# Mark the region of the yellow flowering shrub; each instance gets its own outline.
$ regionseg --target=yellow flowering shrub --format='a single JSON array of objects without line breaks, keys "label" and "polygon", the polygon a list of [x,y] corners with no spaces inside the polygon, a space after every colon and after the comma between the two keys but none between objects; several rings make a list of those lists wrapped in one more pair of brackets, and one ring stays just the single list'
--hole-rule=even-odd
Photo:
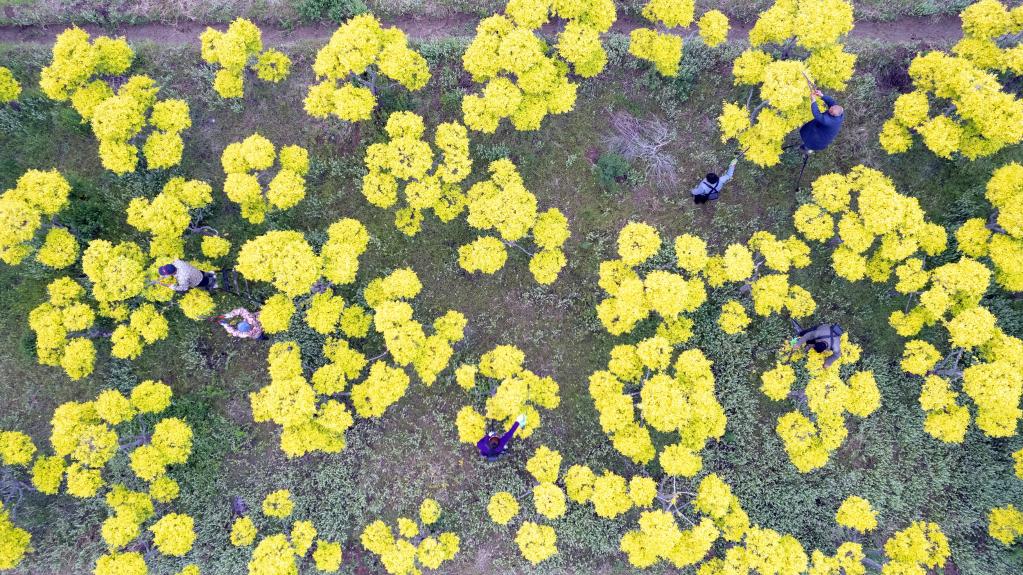
[{"label": "yellow flowering shrub", "polygon": [[[0,220],[3,224],[0,234],[0,260],[10,265],[16,265],[33,252],[32,242],[44,223],[44,219],[52,218],[69,205],[70,183],[56,170],[47,171],[29,170],[18,178],[14,188],[9,189],[0,194]],[[51,228],[42,249],[43,253],[37,254],[37,259],[45,265],[59,269],[72,264],[77,257],[77,241],[61,228]],[[50,234],[58,234],[50,243]],[[68,257],[73,250],[75,257]]]},{"label": "yellow flowering shrub", "polygon": [[919,292],[926,283],[929,272],[923,269],[921,255],[936,256],[947,249],[947,235],[943,227],[928,221],[916,198],[898,193],[891,179],[879,171],[857,165],[847,175],[827,174],[814,181],[812,187],[813,202],[799,207],[794,218],[795,227],[806,239],[823,243],[836,237],[842,241],[832,254],[832,267],[839,276],[852,282],[867,278],[874,282],[886,283],[896,271],[898,292],[906,293]]},{"label": "yellow flowering shrub", "polygon": [[923,521],[915,521],[908,527],[892,535],[884,544],[884,550],[888,560],[887,569],[905,572],[918,572],[944,565],[951,555],[947,538],[937,524]]},{"label": "yellow flowering shrub", "polygon": [[547,525],[542,525],[527,521],[522,524],[517,533],[515,540],[523,557],[533,565],[539,564],[557,553],[556,541],[557,535],[553,528]]},{"label": "yellow flowering shrub", "polygon": [[1004,148],[1023,142],[1023,101],[1011,90],[1005,89],[999,75],[1007,73],[1016,76],[1023,73],[1023,61],[1020,50],[1010,42],[999,44],[999,38],[1023,32],[1023,23],[998,0],[981,0],[965,8],[961,14],[963,36],[952,48],[951,53],[935,50],[918,54],[910,63],[909,72],[914,90],[896,99],[892,117],[886,121],[879,141],[889,154],[903,153],[912,147],[914,133],[920,136],[924,145],[937,156],[946,159],[959,154],[971,160],[992,155]]},{"label": "yellow flowering shrub", "polygon": [[1011,504],[1002,507],[991,509],[988,516],[988,532],[990,536],[1007,546],[1013,545],[1019,537],[1023,537],[1023,513],[1013,505]]},{"label": "yellow flowering shrub", "polygon": [[262,506],[262,510],[264,514],[270,517],[285,518],[291,515],[294,509],[294,503],[291,497],[290,491],[282,489],[270,493],[263,499]]},{"label": "yellow flowering shrub", "polygon": [[[240,206],[242,217],[254,224],[262,223],[268,213],[290,209],[299,203],[305,196],[305,176],[309,168],[308,153],[306,149],[295,145],[281,147],[279,154],[271,141],[256,133],[242,141],[229,144],[223,151],[221,158],[226,177],[224,184],[224,190],[227,197]],[[273,166],[278,157],[280,168],[264,190],[260,183],[260,175]]]},{"label": "yellow flowering shrub", "polygon": [[733,70],[736,85],[751,86],[758,91],[760,103],[753,109],[736,102],[724,102],[722,113],[718,119],[723,143],[735,139],[747,159],[761,167],[775,166],[780,160],[783,141],[790,132],[812,118],[810,95],[804,73],[821,89],[844,90],[847,82],[852,77],[856,56],[845,51],[842,39],[853,29],[853,6],[845,0],[830,4],[829,10],[822,10],[811,0],[779,0],[761,14],[749,33],[750,47],[735,60]]},{"label": "yellow flowering shrub", "polygon": [[18,99],[22,89],[20,84],[8,68],[0,66],[0,104],[12,102]]},{"label": "yellow flowering shrub", "polygon": [[[846,437],[845,413],[863,418],[877,410],[881,400],[876,381],[871,371],[856,371],[843,380],[839,372],[843,366],[851,366],[859,361],[860,349],[845,332],[841,337],[842,355],[828,367],[824,367],[825,357],[832,352],[819,353],[807,347],[796,349],[786,344],[780,351],[775,367],[762,375],[761,389],[771,400],[782,401],[794,394],[800,399],[795,410],[789,411],[778,418],[776,429],[794,466],[803,474],[825,465],[833,452],[841,446]],[[799,380],[806,381],[802,390],[792,388]],[[801,366],[798,375],[793,366]]]},{"label": "yellow flowering shrub", "polygon": [[258,531],[251,517],[245,516],[236,519],[232,524],[230,535],[231,545],[238,546],[246,546],[251,545],[254,541]]},{"label": "yellow flowering shrub", "polygon": [[395,224],[405,235],[414,236],[420,231],[424,211],[431,210],[443,222],[449,222],[462,213],[466,204],[466,197],[459,184],[470,174],[472,165],[466,128],[457,122],[438,124],[434,135],[435,149],[423,139],[425,128],[422,117],[410,112],[394,112],[388,119],[385,130],[389,137],[388,142],[376,143],[368,147],[364,161],[369,171],[363,178],[362,192],[369,202],[381,208],[390,208],[400,203],[404,205],[396,211]]},{"label": "yellow flowering shrub", "polygon": [[290,72],[291,62],[287,56],[278,50],[272,49],[263,50],[261,31],[256,24],[244,18],[237,18],[222,32],[208,26],[200,36],[201,54],[203,60],[217,67],[213,88],[223,98],[242,98],[244,94],[244,78],[247,70],[254,70],[261,80],[277,83],[286,78]]},{"label": "yellow flowering shrub", "polygon": [[516,438],[528,438],[542,425],[542,419],[539,409],[552,410],[560,405],[559,386],[552,378],[538,375],[524,367],[525,354],[515,346],[500,345],[480,356],[479,365],[464,363],[456,370],[456,379],[465,390],[470,392],[481,383],[487,384],[494,391],[484,402],[482,415],[473,405],[464,406],[458,414],[456,421],[461,442],[474,445],[484,434],[488,426],[507,430],[520,415],[527,415],[526,423],[516,431]]},{"label": "yellow flowering shrub", "polygon": [[188,515],[173,513],[164,516],[148,529],[154,533],[154,544],[161,553],[168,556],[177,557],[183,556],[191,550],[195,539],[194,520]]},{"label": "yellow flowering shrub", "polygon": [[407,37],[401,29],[394,27],[384,28],[373,14],[360,14],[342,24],[333,34],[327,44],[318,51],[313,66],[318,82],[310,87],[305,102],[305,111],[313,117],[324,118],[332,115],[344,121],[353,122],[368,120],[376,106],[375,85],[378,73],[392,80],[411,91],[423,89],[431,77],[428,64],[424,57],[409,47]]},{"label": "yellow flowering shrub", "polygon": [[491,496],[487,506],[487,510],[490,517],[493,522],[499,525],[507,525],[519,512],[520,507],[518,502],[512,494],[507,492],[498,492]]},{"label": "yellow flowering shrub", "polygon": [[[474,82],[485,84],[480,94],[470,94],[462,99],[463,122],[469,129],[493,134],[503,119],[509,119],[516,130],[531,131],[539,129],[546,115],[566,113],[574,108],[578,85],[569,79],[569,71],[582,78],[594,77],[602,71],[607,62],[607,55],[601,43],[601,35],[609,31],[616,18],[616,6],[611,0],[599,0],[592,2],[508,2],[503,14],[495,14],[478,22],[475,35],[462,56],[463,68],[470,74]],[[540,38],[538,29],[553,17],[566,20],[553,45]]]},{"label": "yellow flowering shrub", "polygon": [[852,528],[861,533],[865,533],[876,528],[878,524],[876,517],[877,513],[873,509],[867,500],[857,496],[849,496],[842,503],[837,511],[835,519],[837,523],[845,527]]},{"label": "yellow flowering shrub", "polygon": [[[637,28],[630,33],[629,53],[638,58],[651,62],[662,75],[672,77],[677,75],[683,47],[682,37],[669,29],[690,26],[694,21],[695,4],[690,0],[678,2],[667,2],[663,0],[651,0],[641,9],[644,19],[669,31],[649,28]],[[700,35],[708,46],[716,46],[726,40],[729,26],[728,18],[721,11],[713,10],[704,14],[698,21]]]},{"label": "yellow flowering shrub", "polygon": [[[432,531],[427,531],[429,523],[423,521],[421,530],[419,523],[407,518],[398,518],[398,537],[383,520],[376,520],[368,525],[364,529],[360,537],[361,544],[367,551],[377,556],[385,571],[392,575],[403,575],[409,573],[417,573],[424,569],[437,569],[444,563],[453,559],[460,549],[460,538],[454,532],[445,532],[434,535]],[[427,511],[426,518],[436,519],[441,513],[440,507],[435,501],[428,499],[424,501]],[[420,538],[421,531],[425,531],[424,536]],[[418,539],[418,546],[412,542]],[[421,507],[420,516],[424,515]]]}]

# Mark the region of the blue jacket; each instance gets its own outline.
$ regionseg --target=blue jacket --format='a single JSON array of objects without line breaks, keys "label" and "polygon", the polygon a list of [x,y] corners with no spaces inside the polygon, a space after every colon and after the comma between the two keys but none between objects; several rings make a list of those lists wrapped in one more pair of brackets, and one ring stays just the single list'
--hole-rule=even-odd
[{"label": "blue jacket", "polygon": [[[827,148],[840,131],[844,118],[844,113],[836,117],[819,110],[816,99],[811,105],[811,110],[815,119],[808,122],[801,127],[799,132],[804,146],[810,150],[819,151]],[[825,94],[822,98],[828,109],[837,102]]]}]

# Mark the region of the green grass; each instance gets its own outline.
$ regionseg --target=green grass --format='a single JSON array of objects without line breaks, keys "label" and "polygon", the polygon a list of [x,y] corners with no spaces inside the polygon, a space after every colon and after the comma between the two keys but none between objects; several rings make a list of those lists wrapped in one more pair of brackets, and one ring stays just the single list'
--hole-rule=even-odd
[{"label": "green grass", "polygon": [[[708,169],[724,167],[732,153],[718,139],[714,118],[723,98],[745,97],[731,86],[729,66],[735,47],[716,52],[688,45],[681,79],[665,80],[626,57],[621,37],[610,40],[610,65],[603,75],[582,85],[576,111],[548,119],[538,133],[518,133],[505,128],[472,141],[477,165],[509,153],[542,207],[557,206],[569,216],[573,235],[567,246],[568,266],[554,286],[540,287],[530,277],[524,257],[512,254],[505,269],[492,277],[468,276],[458,269],[456,248],[473,235],[463,221],[445,225],[429,217],[421,234],[407,239],[394,228],[391,213],[369,206],[359,191],[364,147],[381,138],[380,121],[393,109],[412,109],[426,116],[428,125],[458,118],[460,43],[453,41],[426,45],[435,80],[422,94],[386,94],[377,121],[354,142],[350,129],[309,119],[300,107],[315,46],[293,46],[294,75],[280,86],[249,83],[243,103],[225,103],[210,89],[211,73],[198,59],[197,49],[142,45],[136,70],[154,76],[166,96],[186,97],[193,109],[184,162],[169,173],[116,177],[99,167],[95,141],[66,105],[47,101],[33,86],[49,55],[41,47],[0,45],[0,58],[27,87],[19,107],[0,110],[0,190],[11,186],[25,169],[58,167],[75,185],[75,201],[67,220],[88,238],[141,239],[122,219],[130,197],[156,194],[168,176],[181,174],[210,181],[217,193],[204,221],[239,243],[268,229],[289,228],[316,234],[341,215],[363,220],[373,237],[362,266],[361,281],[410,265],[425,284],[416,306],[424,318],[457,308],[471,320],[455,359],[472,360],[498,343],[514,343],[527,353],[527,366],[561,383],[562,406],[544,417],[544,428],[496,466],[481,463],[471,447],[457,444],[453,417],[468,398],[446,378],[428,389],[418,384],[379,421],[361,421],[351,432],[345,452],[287,460],[277,446],[277,428],[252,423],[247,394],[266,384],[265,344],[231,340],[208,324],[174,318],[171,336],[130,363],[101,358],[92,377],[72,383],[59,370],[36,365],[26,318],[54,274],[34,266],[0,267],[0,429],[23,429],[44,445],[53,408],[65,401],[87,398],[108,387],[127,389],[141,379],[160,378],[175,388],[174,414],[187,420],[196,432],[195,451],[188,465],[173,472],[184,490],[174,509],[196,516],[199,538],[193,556],[209,574],[242,574],[247,556],[226,541],[231,496],[241,496],[253,507],[267,491],[287,487],[299,496],[299,515],[313,519],[323,536],[345,542],[345,575],[382,572],[358,546],[358,534],[369,521],[413,512],[423,497],[434,496],[445,506],[444,526],[462,535],[462,553],[444,572],[461,575],[503,573],[632,573],[616,546],[635,515],[608,523],[575,506],[557,522],[560,555],[533,569],[521,560],[509,532],[488,522],[486,500],[495,490],[521,490],[526,484],[523,461],[540,442],[561,450],[567,461],[630,474],[641,471],[614,451],[602,433],[587,390],[587,375],[606,364],[608,350],[617,342],[603,331],[592,309],[602,296],[596,284],[598,262],[614,257],[616,232],[631,219],[652,223],[667,237],[696,232],[717,248],[763,229],[788,236],[792,212],[807,193],[792,194],[796,159],[765,171],[743,163],[719,203],[697,210],[687,191]],[[1005,549],[985,535],[987,508],[1023,499],[1023,483],[1012,476],[1010,452],[1023,446],[1019,438],[998,441],[972,431],[963,445],[946,446],[923,433],[917,382],[897,368],[901,341],[887,325],[887,315],[904,302],[885,288],[844,282],[828,271],[826,252],[815,248],[814,266],[794,276],[818,301],[817,317],[838,320],[864,348],[863,364],[876,372],[884,405],[868,419],[851,421],[849,439],[825,468],[806,475],[795,472],[773,430],[778,408],[759,393],[757,377],[789,330],[781,318],[759,319],[750,333],[728,338],[716,330],[710,305],[698,312],[696,344],[714,360],[718,397],[729,417],[726,438],[706,451],[706,466],[730,482],[753,520],[829,552],[843,539],[832,518],[839,502],[851,493],[867,497],[881,512],[881,529],[861,541],[873,548],[914,519],[937,520],[951,539],[958,573],[1008,575],[1023,571],[1021,552]],[[918,197],[931,218],[949,227],[985,211],[982,189],[993,168],[1023,156],[1018,148],[978,162],[942,161],[918,146],[904,156],[886,156],[875,139],[896,95],[888,71],[907,66],[912,48],[856,43],[860,70],[842,99],[850,115],[844,133],[829,152],[813,157],[806,179],[863,164],[885,170],[903,192]],[[294,143],[309,147],[313,159],[308,196],[297,207],[258,226],[247,225],[222,194],[221,149],[257,131],[279,145]],[[587,152],[601,153],[611,111],[665,118],[677,127],[678,190],[638,182],[615,194],[604,188]],[[18,523],[33,532],[34,552],[14,574],[87,573],[102,549],[98,527],[107,512],[100,503],[30,495],[19,508]],[[1023,336],[1023,303],[997,294],[991,302],[1009,333]],[[170,573],[184,563],[159,559],[154,572]],[[125,463],[120,455],[112,471],[123,474]],[[906,4],[865,3],[887,9]]]}]

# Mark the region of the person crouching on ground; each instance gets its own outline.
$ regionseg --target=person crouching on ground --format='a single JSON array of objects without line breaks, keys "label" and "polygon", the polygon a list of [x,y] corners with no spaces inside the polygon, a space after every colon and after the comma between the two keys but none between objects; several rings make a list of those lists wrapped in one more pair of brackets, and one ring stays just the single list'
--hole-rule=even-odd
[{"label": "person crouching on ground", "polygon": [[[175,291],[184,292],[196,287],[208,290],[217,288],[216,276],[215,272],[204,272],[181,260],[177,259],[170,263],[159,268],[160,282]],[[163,283],[167,280],[174,280],[172,284]]]},{"label": "person crouching on ground", "polygon": [[[219,323],[225,330],[229,334],[237,338],[250,339],[267,339],[263,332],[261,324],[258,317],[258,313],[254,314],[243,308],[238,308],[220,317]],[[233,325],[231,319],[240,318],[240,321]]]},{"label": "person crouching on ground", "polygon": [[828,369],[842,354],[841,349],[841,337],[844,330],[837,324],[821,324],[814,327],[797,332],[798,337],[793,343],[793,348],[798,349],[809,346],[818,353],[824,353],[830,351],[831,355],[825,359],[823,366]]}]

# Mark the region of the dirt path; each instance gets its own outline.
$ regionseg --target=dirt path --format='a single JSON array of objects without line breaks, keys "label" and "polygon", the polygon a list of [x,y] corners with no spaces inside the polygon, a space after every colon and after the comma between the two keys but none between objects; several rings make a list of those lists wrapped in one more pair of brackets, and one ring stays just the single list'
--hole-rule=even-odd
[{"label": "dirt path", "polygon": [[[943,16],[928,18],[909,18],[888,22],[858,22],[850,36],[851,38],[895,42],[943,43],[958,40],[961,35],[959,16]],[[188,22],[176,24],[144,24],[120,27],[112,30],[93,25],[81,26],[92,34],[122,35],[132,42],[149,41],[165,45],[197,43],[197,38],[207,25]],[[385,24],[399,26],[414,40],[431,40],[446,37],[472,36],[478,19],[470,16],[461,16],[439,19],[389,19]],[[268,45],[280,45],[308,41],[325,43],[337,26],[326,24],[314,24],[285,29],[263,25],[263,40]],[[50,44],[66,26],[0,26],[0,42]],[[613,26],[613,32],[625,33],[648,24],[644,19],[621,18]],[[731,40],[741,40],[746,38],[751,26],[739,23],[732,26],[729,35]],[[544,33],[555,34],[560,27],[553,24],[544,27]],[[679,34],[688,35],[693,30],[684,30]],[[225,25],[216,25],[220,30]]]}]

